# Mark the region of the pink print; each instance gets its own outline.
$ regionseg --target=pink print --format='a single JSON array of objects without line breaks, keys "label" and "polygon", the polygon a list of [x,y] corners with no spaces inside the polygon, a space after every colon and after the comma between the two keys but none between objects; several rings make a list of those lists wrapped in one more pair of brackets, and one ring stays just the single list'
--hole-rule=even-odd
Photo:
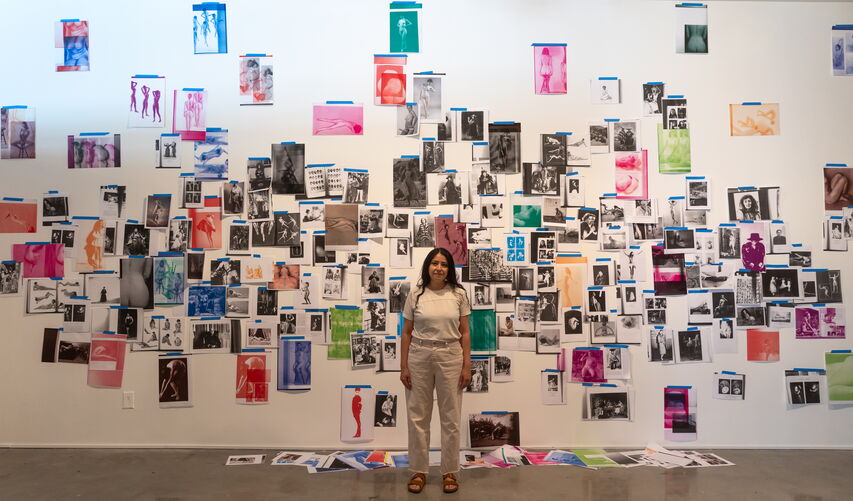
[{"label": "pink print", "polygon": [[535,93],[538,95],[557,94],[567,94],[566,49],[565,45],[556,44],[554,45],[538,45],[534,46],[534,73]]},{"label": "pink print", "polygon": [[207,94],[203,89],[174,90],[173,109],[173,133],[180,133],[182,140],[204,141],[206,137],[206,115],[205,110],[206,106]]},{"label": "pink print", "polygon": [[13,244],[12,252],[13,256],[13,260],[23,263],[23,278],[62,278],[64,275],[64,254],[65,248],[64,244],[35,243],[31,244]]},{"label": "pink print", "polygon": [[644,199],[648,197],[648,181],[647,158],[647,150],[642,150],[639,152],[617,153],[615,159],[615,187],[618,199]]},{"label": "pink print", "polygon": [[360,104],[332,105],[327,104],[313,106],[313,135],[363,135],[363,106]]}]

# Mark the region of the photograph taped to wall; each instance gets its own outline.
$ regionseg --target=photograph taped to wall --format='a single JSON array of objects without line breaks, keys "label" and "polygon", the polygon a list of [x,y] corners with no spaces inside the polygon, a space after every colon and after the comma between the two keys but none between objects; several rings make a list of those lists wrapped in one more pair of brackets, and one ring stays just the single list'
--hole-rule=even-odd
[{"label": "photograph taped to wall", "polygon": [[444,74],[429,72],[427,73],[415,73],[412,78],[413,91],[412,95],[416,103],[420,123],[442,123],[444,119],[442,112],[445,95],[445,87]]},{"label": "photograph taped to wall", "polygon": [[274,96],[273,59],[271,55],[247,54],[239,56],[239,87],[240,105],[272,105]]},{"label": "photograph taped to wall", "polygon": [[779,103],[744,103],[740,104],[730,104],[730,136],[751,136],[755,135],[770,136],[780,134],[780,124]]},{"label": "photograph taped to wall", "polygon": [[35,111],[32,107],[17,105],[19,106],[6,106],[0,107],[0,159],[36,159],[36,134]]},{"label": "photograph taped to wall", "polygon": [[164,77],[153,75],[136,75],[130,79],[128,128],[162,128],[164,124],[161,111],[165,106],[165,100],[166,94]]},{"label": "photograph taped to wall", "polygon": [[619,104],[621,101],[621,80],[616,77],[597,77],[599,78],[590,80],[590,98],[592,104]]},{"label": "photograph taped to wall", "polygon": [[545,44],[533,43],[534,58],[534,91],[537,95],[560,94],[566,94],[567,90],[566,59],[566,44]]}]

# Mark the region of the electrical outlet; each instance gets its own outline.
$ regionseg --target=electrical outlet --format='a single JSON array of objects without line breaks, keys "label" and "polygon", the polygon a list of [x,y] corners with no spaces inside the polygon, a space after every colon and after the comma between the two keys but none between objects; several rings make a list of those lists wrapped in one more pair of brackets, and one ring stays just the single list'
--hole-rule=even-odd
[{"label": "electrical outlet", "polygon": [[135,392],[131,391],[124,391],[122,397],[123,397],[122,402],[122,409],[135,409]]}]

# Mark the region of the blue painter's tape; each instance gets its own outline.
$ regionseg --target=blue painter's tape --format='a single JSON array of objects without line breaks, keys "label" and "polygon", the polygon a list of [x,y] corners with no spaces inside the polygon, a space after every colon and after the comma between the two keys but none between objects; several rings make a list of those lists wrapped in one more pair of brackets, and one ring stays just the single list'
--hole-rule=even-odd
[{"label": "blue painter's tape", "polygon": [[692,294],[695,293],[705,293],[710,292],[706,289],[702,290],[691,290],[687,292],[690,293]]},{"label": "blue painter's tape", "polygon": [[608,383],[603,383],[598,385],[601,387],[617,387],[617,385],[616,384]]},{"label": "blue painter's tape", "polygon": [[452,107],[451,106],[450,111],[467,111],[467,108],[456,108]]},{"label": "blue painter's tape", "polygon": [[508,411],[482,411],[481,414],[486,415],[503,415],[508,414]]},{"label": "blue painter's tape", "polygon": [[107,132],[84,132],[79,134],[79,136],[105,136],[109,133]]},{"label": "blue painter's tape", "polygon": [[705,176],[686,176],[686,179],[691,180],[700,180],[705,179]]},{"label": "blue painter's tape", "polygon": [[62,19],[59,21],[65,23],[68,22],[78,22],[81,20],[74,18],[76,19]]},{"label": "blue painter's tape", "polygon": [[401,155],[401,158],[414,159],[416,159],[420,157],[419,155]]},{"label": "blue painter's tape", "polygon": [[181,90],[189,92],[197,92],[204,91],[204,89],[202,88],[184,88]]},{"label": "blue painter's tape", "polygon": [[593,291],[591,290],[603,290],[603,287],[601,286],[591,286],[586,289]]},{"label": "blue painter's tape", "polygon": [[845,163],[826,163],[828,164],[824,164],[828,167],[847,167],[847,164]]},{"label": "blue painter's tape", "polygon": [[763,103],[759,102],[742,102],[741,105],[749,106],[756,105],[760,105]]},{"label": "blue painter's tape", "polygon": [[844,24],[840,25],[835,25],[831,28],[834,30],[853,30],[853,24]]},{"label": "blue painter's tape", "polygon": [[655,294],[656,291],[654,290],[643,290],[643,293],[646,293]]},{"label": "blue painter's tape", "polygon": [[416,215],[426,215],[430,214],[430,211],[417,211],[413,213]]},{"label": "blue painter's tape", "polygon": [[248,53],[243,56],[245,57],[267,57],[267,54],[263,53]]},{"label": "blue painter's tape", "polygon": [[814,307],[825,307],[825,303],[815,303],[811,305]]},{"label": "blue painter's tape", "polygon": [[615,77],[598,77],[598,80],[616,80],[619,78]]},{"label": "blue painter's tape", "polygon": [[589,383],[585,382],[580,384],[583,386],[586,386],[588,387],[595,386],[591,383]]},{"label": "blue painter's tape", "polygon": [[495,125],[512,125],[517,123],[518,122],[510,121],[497,121],[492,123]]},{"label": "blue painter's tape", "polygon": [[591,351],[600,350],[600,347],[577,347],[573,349],[575,350],[582,351]]},{"label": "blue painter's tape", "polygon": [[727,371],[723,370],[725,371],[721,371],[722,374],[731,375],[736,375],[736,373],[732,371]]},{"label": "blue painter's tape", "polygon": [[266,351],[262,348],[245,348],[240,351],[244,352],[262,352]]},{"label": "blue painter's tape", "polygon": [[600,196],[603,197],[614,197],[618,194],[616,193],[604,193]]},{"label": "blue painter's tape", "polygon": [[573,135],[573,132],[558,132],[554,133],[557,135],[561,135],[568,136]]},{"label": "blue painter's tape", "polygon": [[792,369],[795,371],[799,371],[818,372],[825,372],[825,370],[824,369],[812,368],[796,368]]},{"label": "blue painter's tape", "polygon": [[[161,357],[178,356],[184,355],[186,355],[183,353],[181,352],[169,352],[158,355]],[[190,354],[186,354],[187,355],[191,355]]]},{"label": "blue painter's tape", "polygon": [[631,284],[636,283],[636,280],[620,280],[616,283],[623,284]]},{"label": "blue painter's tape", "polygon": [[563,220],[576,220],[576,217],[572,217],[568,216],[563,218],[565,219]]},{"label": "blue painter's tape", "polygon": [[734,227],[737,225],[734,223],[722,223],[718,225],[721,227]]},{"label": "blue painter's tape", "polygon": [[346,385],[343,387],[347,389],[362,388],[370,388],[373,386],[369,385]]},{"label": "blue painter's tape", "polygon": [[842,350],[831,350],[831,353],[851,353],[851,350],[849,349],[846,349]]},{"label": "blue painter's tape", "polygon": [[628,345],[620,344],[606,344],[603,346],[613,348],[623,348],[627,349],[628,347]]},{"label": "blue painter's tape", "polygon": [[294,141],[287,141],[283,142],[280,142],[280,145],[294,145],[297,143]]},{"label": "blue painter's tape", "polygon": [[473,145],[482,146],[488,146],[489,143],[485,141],[477,141],[479,142],[474,142]]},{"label": "blue painter's tape", "polygon": [[778,264],[766,264],[765,266],[766,268],[783,269],[788,268],[788,265]]},{"label": "blue painter's tape", "polygon": [[684,97],[684,95],[669,95],[668,94],[667,99],[683,99]]},{"label": "blue painter's tape", "polygon": [[674,196],[667,199],[672,200],[680,200],[685,199],[685,196]]},{"label": "blue painter's tape", "polygon": [[137,74],[132,77],[133,78],[162,78],[158,75],[154,74]]},{"label": "blue painter's tape", "polygon": [[599,262],[611,261],[613,259],[611,258],[596,258],[596,261]]},{"label": "blue painter's tape", "polygon": [[661,85],[665,82],[647,82],[646,85]]},{"label": "blue painter's tape", "polygon": [[666,227],[663,229],[668,230],[686,230],[689,228],[685,227]]},{"label": "blue painter's tape", "polygon": [[691,386],[679,386],[669,385],[665,387],[668,389],[690,389],[693,387]]},{"label": "blue painter's tape", "polygon": [[802,270],[802,271],[807,272],[824,272],[829,270],[825,268],[821,269],[811,268],[807,268]]},{"label": "blue painter's tape", "polygon": [[607,122],[618,122],[621,120],[617,118],[605,118],[604,121]]},{"label": "blue painter's tape", "polygon": [[567,46],[567,43],[533,43],[530,45],[535,46],[563,46],[563,47]]},{"label": "blue painter's tape", "polygon": [[354,104],[353,101],[326,101],[326,104]]},{"label": "blue painter's tape", "polygon": [[354,310],[359,309],[359,306],[353,305],[335,305],[334,307],[335,309],[348,310]]},{"label": "blue painter's tape", "polygon": [[280,336],[279,339],[282,340],[304,340],[305,338],[305,336]]},{"label": "blue painter's tape", "polygon": [[699,228],[694,230],[695,232],[706,233],[711,233],[714,231],[711,229],[703,228]]},{"label": "blue painter's tape", "polygon": [[654,329],[660,330],[664,329],[664,326],[659,326],[657,325],[652,327],[656,328]]},{"label": "blue painter's tape", "polygon": [[12,201],[21,202],[25,199],[22,198],[14,197],[3,197],[3,201]]},{"label": "blue painter's tape", "polygon": [[203,317],[199,320],[206,321],[216,321],[221,319],[221,317],[217,317]]},{"label": "blue painter's tape", "polygon": [[700,3],[682,3],[680,4],[676,4],[676,7],[701,7],[705,6],[704,4]]}]

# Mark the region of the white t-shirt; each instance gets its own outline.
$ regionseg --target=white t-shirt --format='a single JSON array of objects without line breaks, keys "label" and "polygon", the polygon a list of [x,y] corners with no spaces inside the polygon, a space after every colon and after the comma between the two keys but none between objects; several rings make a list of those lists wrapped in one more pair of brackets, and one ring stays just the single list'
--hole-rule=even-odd
[{"label": "white t-shirt", "polygon": [[463,289],[448,285],[436,292],[426,287],[420,296],[421,288],[416,288],[408,295],[406,303],[403,309],[403,317],[408,320],[413,320],[414,328],[413,337],[427,340],[442,341],[457,341],[462,337],[459,328],[459,317],[470,315],[471,311],[467,295]]}]

